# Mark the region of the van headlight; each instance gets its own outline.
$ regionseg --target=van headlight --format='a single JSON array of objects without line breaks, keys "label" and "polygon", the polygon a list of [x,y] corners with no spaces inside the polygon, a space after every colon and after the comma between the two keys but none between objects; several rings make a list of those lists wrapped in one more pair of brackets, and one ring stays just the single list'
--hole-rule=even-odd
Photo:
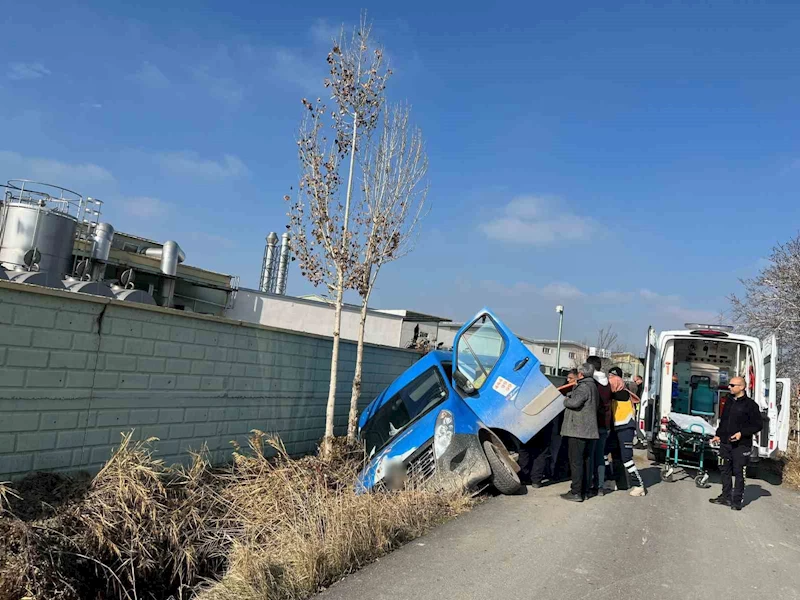
[{"label": "van headlight", "polygon": [[454,433],[454,418],[452,413],[447,410],[441,410],[438,415],[435,423],[434,444],[434,455],[437,459],[442,456],[449,446],[452,440]]}]

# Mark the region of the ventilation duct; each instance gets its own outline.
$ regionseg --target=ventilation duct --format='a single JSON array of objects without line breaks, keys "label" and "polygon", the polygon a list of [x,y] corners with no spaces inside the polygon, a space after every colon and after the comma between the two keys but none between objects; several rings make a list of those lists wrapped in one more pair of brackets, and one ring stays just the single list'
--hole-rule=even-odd
[{"label": "ventilation duct", "polygon": [[174,277],[177,273],[177,264],[185,262],[185,254],[176,241],[169,240],[165,242],[161,248],[149,248],[145,249],[144,254],[149,257],[160,259],[161,263],[160,268],[163,274]]},{"label": "ventilation duct", "polygon": [[149,248],[145,249],[144,254],[149,257],[160,259],[160,269],[164,276],[161,281],[161,290],[162,306],[167,307],[172,307],[175,289],[175,279],[178,264],[184,262],[185,258],[185,254],[176,241],[169,240],[160,248]]}]

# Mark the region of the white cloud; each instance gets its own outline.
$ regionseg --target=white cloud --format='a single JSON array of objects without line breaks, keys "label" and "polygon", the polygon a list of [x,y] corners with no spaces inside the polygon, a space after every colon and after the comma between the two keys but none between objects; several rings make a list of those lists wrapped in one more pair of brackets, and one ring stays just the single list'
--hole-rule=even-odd
[{"label": "white cloud", "polygon": [[648,289],[639,289],[639,295],[645,300],[656,303],[675,303],[679,302],[680,298],[676,295],[663,295]]},{"label": "white cloud", "polygon": [[132,77],[132,79],[144,86],[157,89],[162,89],[170,86],[170,81],[162,71],[155,65],[149,62],[145,61],[140,68]]},{"label": "white cloud", "polygon": [[593,219],[576,215],[564,207],[561,202],[554,198],[539,196],[520,196],[512,200],[504,207],[502,215],[481,224],[480,228],[488,238],[510,243],[537,246],[555,245],[566,241],[575,242],[585,242],[599,234],[599,227]]},{"label": "white cloud", "polygon": [[600,302],[611,303],[609,304],[630,302],[634,298],[635,294],[633,292],[614,290],[608,290],[596,293],[592,295],[592,298]]},{"label": "white cloud", "polygon": [[7,77],[12,80],[20,80],[37,79],[51,74],[51,71],[46,68],[43,64],[37,62],[35,63],[28,63],[17,62],[9,64],[9,70],[7,74]]},{"label": "white cloud", "polygon": [[200,158],[197,153],[188,151],[165,153],[157,155],[156,159],[161,168],[175,175],[188,176],[210,179],[219,179],[246,176],[249,170],[242,160],[233,155],[225,154],[220,161]]},{"label": "white cloud", "polygon": [[100,166],[93,163],[67,163],[51,159],[35,157],[26,157],[18,153],[10,151],[0,151],[0,172],[8,174],[13,177],[36,180],[68,187],[92,184],[103,184],[113,182],[114,178],[111,172]]},{"label": "white cloud", "polygon": [[327,20],[323,19],[317,19],[310,28],[310,34],[313,41],[319,44],[330,44],[333,40],[338,39],[342,30],[342,26],[336,26],[329,24]]},{"label": "white cloud", "polygon": [[586,294],[572,284],[561,282],[552,282],[541,289],[540,293],[545,296],[562,299],[573,299],[585,296]]},{"label": "white cloud", "polygon": [[654,311],[660,314],[671,318],[679,327],[688,322],[711,323],[716,322],[719,318],[719,313],[704,309],[689,308],[682,306],[682,304],[680,296],[671,294],[667,295],[661,294],[648,289],[641,289],[639,292],[640,297],[650,305]]},{"label": "white cloud", "polygon": [[495,281],[489,280],[480,281],[480,287],[485,290],[494,294],[506,297],[517,297],[522,298],[534,296],[544,297],[552,299],[574,299],[588,296],[575,286],[565,282],[552,282],[542,287],[523,281],[516,282],[510,285]]},{"label": "white cloud", "polygon": [[269,70],[272,76],[297,86],[304,92],[313,96],[318,96],[325,92],[324,83],[324,72],[302,57],[299,53],[283,48],[272,51],[271,64]]},{"label": "white cloud", "polygon": [[171,209],[171,205],[157,198],[144,196],[127,198],[122,201],[124,212],[130,216],[143,219],[165,216]]},{"label": "white cloud", "polygon": [[244,88],[236,81],[232,78],[224,76],[219,76],[211,73],[208,67],[195,67],[191,72],[197,83],[204,87],[209,94],[214,98],[222,102],[231,106],[236,106],[240,104],[244,97]]}]

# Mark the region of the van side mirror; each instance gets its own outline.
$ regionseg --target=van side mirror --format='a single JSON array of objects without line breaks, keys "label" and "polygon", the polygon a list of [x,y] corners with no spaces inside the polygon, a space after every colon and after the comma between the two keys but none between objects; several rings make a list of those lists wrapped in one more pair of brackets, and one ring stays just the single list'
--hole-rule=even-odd
[{"label": "van side mirror", "polygon": [[476,390],[474,386],[470,380],[462,373],[455,368],[453,375],[454,380],[457,387],[466,394],[470,395],[474,394]]}]

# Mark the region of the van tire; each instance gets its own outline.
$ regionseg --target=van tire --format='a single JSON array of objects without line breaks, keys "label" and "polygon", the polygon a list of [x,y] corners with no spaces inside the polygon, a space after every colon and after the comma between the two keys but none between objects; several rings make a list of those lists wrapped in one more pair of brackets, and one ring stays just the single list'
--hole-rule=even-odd
[{"label": "van tire", "polygon": [[509,463],[505,453],[499,450],[492,441],[487,440],[482,445],[492,472],[491,479],[491,483],[501,494],[508,495],[516,494],[521,489],[521,483],[518,475]]}]

